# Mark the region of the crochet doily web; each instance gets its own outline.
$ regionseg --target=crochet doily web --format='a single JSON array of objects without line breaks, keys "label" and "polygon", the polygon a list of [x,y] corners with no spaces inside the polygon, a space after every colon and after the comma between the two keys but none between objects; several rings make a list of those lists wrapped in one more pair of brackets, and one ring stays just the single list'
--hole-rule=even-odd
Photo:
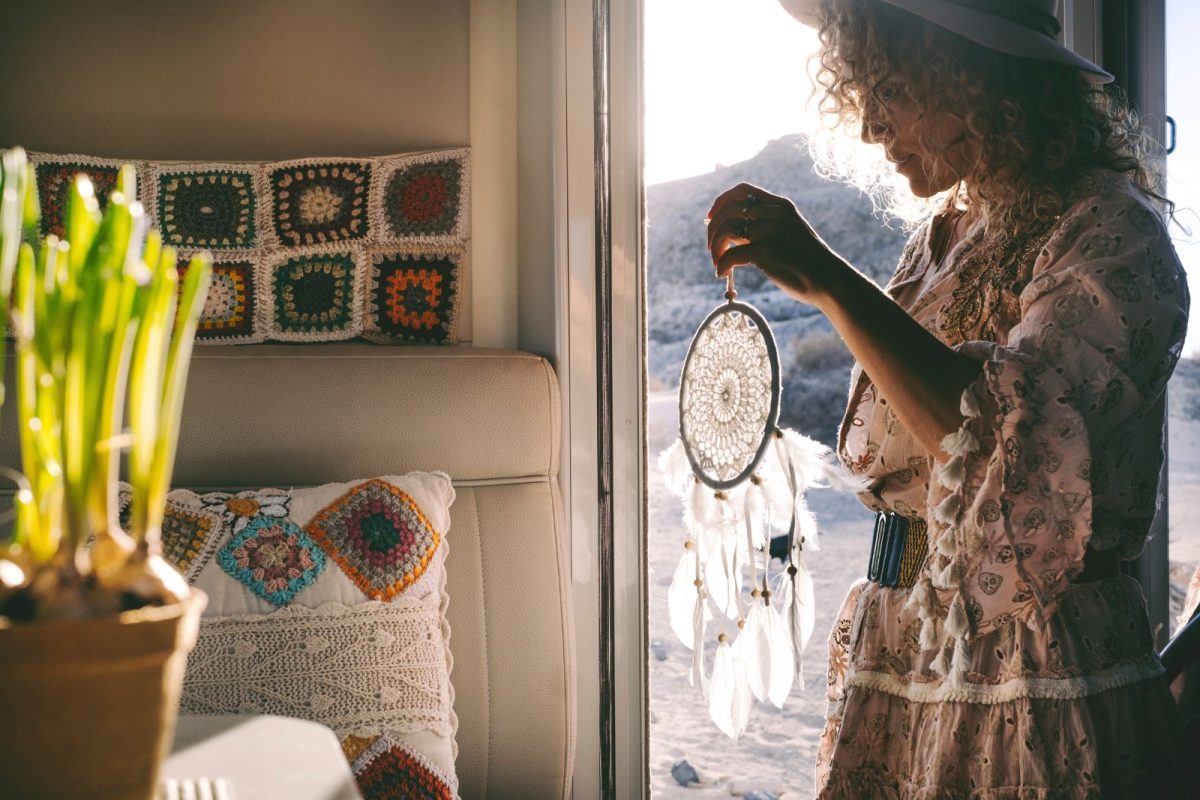
[{"label": "crochet doily web", "polygon": [[768,434],[773,395],[774,372],[764,331],[745,314],[732,310],[713,318],[697,335],[692,345],[681,380],[681,434],[697,468],[715,482],[736,479],[751,465],[764,438]]}]

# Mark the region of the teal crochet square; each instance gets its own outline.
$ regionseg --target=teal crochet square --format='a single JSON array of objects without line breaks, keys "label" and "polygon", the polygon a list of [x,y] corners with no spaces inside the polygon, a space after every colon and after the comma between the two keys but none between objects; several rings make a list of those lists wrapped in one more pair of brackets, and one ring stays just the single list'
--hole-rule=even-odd
[{"label": "teal crochet square", "polygon": [[327,561],[325,554],[305,532],[289,520],[271,516],[260,515],[254,518],[238,533],[234,535],[218,555],[219,564],[230,575],[251,589],[256,595],[278,606],[287,605],[297,593],[312,583],[325,569]]}]

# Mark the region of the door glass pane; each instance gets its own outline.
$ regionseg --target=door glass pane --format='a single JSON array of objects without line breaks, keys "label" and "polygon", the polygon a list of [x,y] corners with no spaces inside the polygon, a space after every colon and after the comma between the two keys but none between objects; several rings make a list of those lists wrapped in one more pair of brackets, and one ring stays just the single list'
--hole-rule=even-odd
[{"label": "door glass pane", "polygon": [[1177,615],[1182,611],[1189,584],[1200,563],[1200,532],[1195,523],[1195,510],[1200,507],[1200,322],[1200,206],[1200,106],[1195,101],[1194,79],[1200,66],[1200,57],[1190,37],[1200,30],[1200,5],[1192,0],[1166,0],[1167,113],[1176,121],[1178,133],[1176,150],[1167,157],[1168,194],[1176,204],[1176,224],[1170,225],[1174,244],[1189,275],[1193,305],[1184,354],[1169,385],[1168,408],[1169,551],[1171,582],[1171,620],[1174,629]]},{"label": "door glass pane", "polygon": [[[848,586],[865,572],[873,516],[853,496],[813,490],[807,494],[821,529],[821,550],[807,557],[816,583],[817,621],[805,658],[806,689],[793,688],[782,709],[756,702],[747,731],[736,744],[717,729],[697,688],[687,685],[692,652],[671,632],[666,596],[686,537],[680,501],[667,493],[653,460],[676,439],[679,374],[691,337],[708,312],[723,301],[724,284],[715,280],[705,245],[704,218],[717,194],[745,180],[792,198],[832,246],[881,283],[892,274],[906,235],[873,216],[870,201],[854,189],[816,177],[802,135],[816,125],[806,108],[808,98],[807,59],[816,47],[815,33],[797,23],[772,0],[645,0],[645,47],[649,410],[649,571],[650,785],[654,797],[723,797],[753,789],[811,798],[815,755],[825,713],[826,638]],[[755,305],[770,322],[780,349],[783,383],[782,424],[831,445],[846,399],[851,357],[820,313],[781,294],[752,269],[738,272],[738,297]],[[703,784],[685,789],[686,771],[684,760]],[[716,632],[707,646],[707,662],[711,670]]]}]

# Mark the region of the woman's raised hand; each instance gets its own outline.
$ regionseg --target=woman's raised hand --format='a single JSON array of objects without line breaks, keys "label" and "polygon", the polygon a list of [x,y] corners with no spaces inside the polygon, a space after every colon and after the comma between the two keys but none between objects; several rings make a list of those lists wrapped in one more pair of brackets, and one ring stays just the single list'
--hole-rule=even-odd
[{"label": "woman's raised hand", "polygon": [[835,290],[835,284],[853,269],[826,245],[788,199],[751,184],[741,183],[726,191],[716,198],[707,217],[708,246],[718,277],[723,279],[736,267],[754,265],[764,272],[771,281],[800,301],[820,306]]}]

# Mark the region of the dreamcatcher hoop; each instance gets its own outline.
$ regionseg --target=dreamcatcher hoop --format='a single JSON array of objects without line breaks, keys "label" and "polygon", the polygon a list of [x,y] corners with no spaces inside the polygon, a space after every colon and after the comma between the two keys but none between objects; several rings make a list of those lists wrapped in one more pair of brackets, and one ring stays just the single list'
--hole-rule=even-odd
[{"label": "dreamcatcher hoop", "polygon": [[[692,339],[680,377],[679,438],[658,460],[670,491],[681,498],[688,535],[667,594],[671,630],[693,652],[689,682],[699,687],[715,724],[735,741],[746,728],[754,698],[781,707],[795,683],[802,682],[802,653],[813,631],[814,587],[803,552],[818,549],[816,522],[803,499],[806,488],[835,485],[857,491],[863,487],[840,470],[826,446],[777,425],[782,391],[778,351],[767,321],[753,306],[738,301],[731,274],[727,281],[726,302],[708,314]],[[776,535],[791,537],[784,568],[772,574],[770,540]],[[716,639],[710,675],[705,651]]]},{"label": "dreamcatcher hoop", "polygon": [[[679,435],[694,475],[713,490],[725,490],[741,484],[757,469],[777,429],[781,392],[781,379],[777,345],[765,319],[754,307],[736,300],[736,293],[731,287],[727,292],[727,302],[713,310],[704,320],[691,341],[681,374],[679,408]],[[713,420],[697,420],[699,407],[713,411],[719,425],[717,431],[711,430]],[[766,362],[767,372],[764,376],[761,363],[737,363],[739,357],[760,355]],[[728,445],[749,444],[756,434],[759,441],[754,448],[744,447],[742,452],[729,452]],[[731,353],[723,348],[732,343],[741,345],[740,352]],[[766,408],[754,408],[752,400],[767,400]],[[741,461],[743,465],[731,476],[727,473]],[[740,413],[748,409],[755,413],[749,418]],[[710,434],[705,440],[697,440],[698,434]],[[710,430],[702,430],[706,421]],[[723,441],[733,437],[741,441]]]}]

